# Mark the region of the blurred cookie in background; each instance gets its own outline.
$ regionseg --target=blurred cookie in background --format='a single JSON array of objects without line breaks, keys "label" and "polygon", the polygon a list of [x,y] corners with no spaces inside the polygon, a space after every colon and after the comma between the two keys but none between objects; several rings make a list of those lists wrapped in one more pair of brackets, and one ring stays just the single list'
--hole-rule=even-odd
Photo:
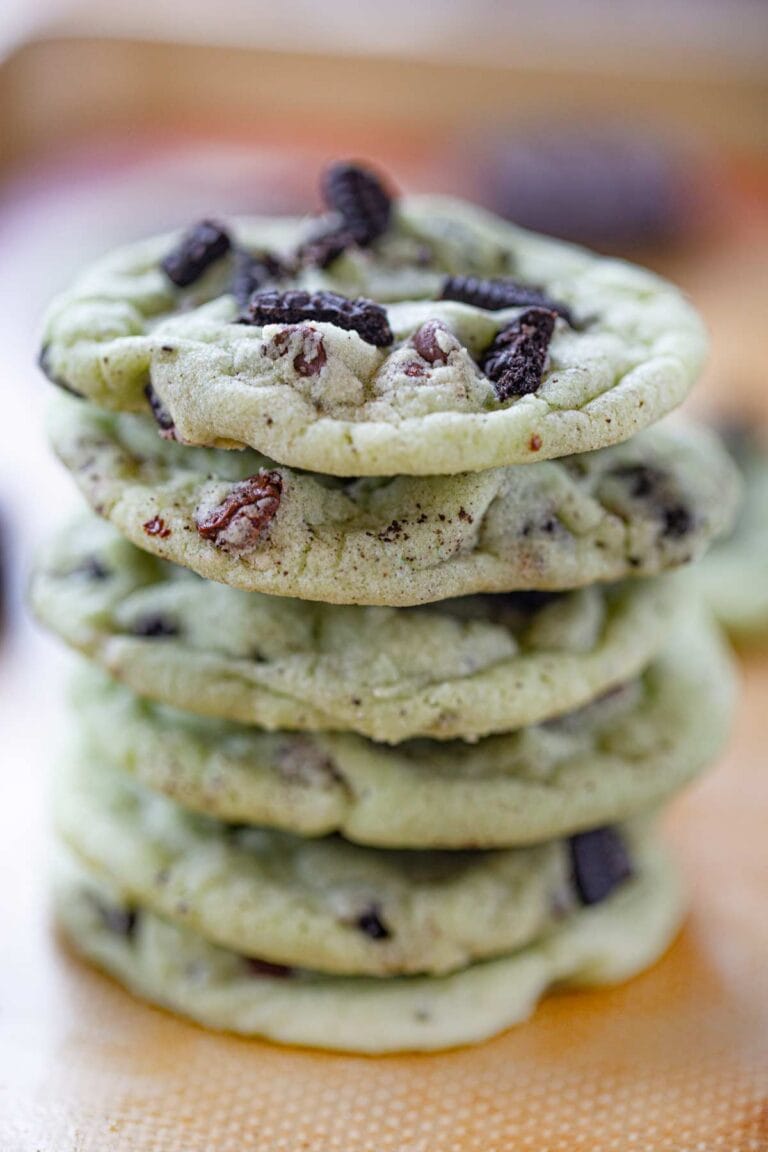
[{"label": "blurred cookie in background", "polygon": [[740,515],[732,532],[714,546],[692,575],[718,619],[734,641],[741,645],[768,644],[768,427],[744,416],[737,421],[722,422],[718,429],[743,478],[744,489]]},{"label": "blurred cookie in background", "polygon": [[491,208],[521,226],[569,240],[612,251],[671,242],[693,234],[710,216],[714,184],[709,161],[688,144],[682,145],[642,130],[611,123],[600,125],[544,125],[488,141],[481,162],[484,199]]}]

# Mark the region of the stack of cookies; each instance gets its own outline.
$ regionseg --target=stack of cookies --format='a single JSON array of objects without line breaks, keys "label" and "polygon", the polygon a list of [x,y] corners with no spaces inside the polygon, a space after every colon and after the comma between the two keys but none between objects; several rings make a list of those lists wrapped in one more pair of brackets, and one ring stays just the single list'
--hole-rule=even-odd
[{"label": "stack of cookies", "polygon": [[637,268],[524,232],[452,199],[394,196],[373,172],[340,163],[323,180],[327,213],[317,219],[205,221],[182,235],[152,239],[103,259],[50,309],[40,364],[64,391],[52,411],[52,444],[97,516],[68,527],[42,560],[32,585],[38,618],[87,659],[72,693],[78,740],[57,773],[57,915],[74,947],[142,995],[211,1026],[303,1045],[367,1052],[438,1048],[480,1040],[524,1018],[551,986],[623,981],[666,949],[681,920],[680,884],[653,830],[656,810],[715,756],[727,731],[734,684],[726,654],[679,572],[731,523],[739,485],[732,464],[710,432],[680,423],[650,427],[685,397],[704,360],[705,338],[698,317],[673,287]]}]

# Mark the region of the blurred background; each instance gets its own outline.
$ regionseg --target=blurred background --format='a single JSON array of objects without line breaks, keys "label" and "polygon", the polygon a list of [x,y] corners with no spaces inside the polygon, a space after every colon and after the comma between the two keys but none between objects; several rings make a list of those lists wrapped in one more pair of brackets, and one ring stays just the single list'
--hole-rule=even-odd
[{"label": "blurred background", "polygon": [[[57,737],[61,652],[37,633],[22,611],[23,585],[34,547],[77,503],[73,487],[47,451],[42,428],[47,387],[35,366],[41,310],[83,264],[120,241],[227,212],[304,212],[316,206],[317,174],[330,157],[360,157],[380,165],[402,189],[434,189],[464,194],[526,225],[642,261],[677,280],[702,310],[713,334],[713,359],[694,403],[702,410],[739,410],[755,421],[768,421],[768,387],[764,375],[768,281],[768,2],[761,0],[539,0],[525,5],[494,0],[324,0],[215,0],[0,0],[0,596],[0,756],[6,793],[0,839],[0,911],[5,929],[3,968],[9,987],[42,988],[46,1016],[62,998],[60,979],[50,961],[41,894],[43,771]],[[54,1054],[37,1005],[13,994],[3,1006],[5,1039],[14,1049],[12,1076],[33,1077]],[[699,837],[694,800],[678,830],[693,862]],[[717,774],[696,794],[724,803]]]}]

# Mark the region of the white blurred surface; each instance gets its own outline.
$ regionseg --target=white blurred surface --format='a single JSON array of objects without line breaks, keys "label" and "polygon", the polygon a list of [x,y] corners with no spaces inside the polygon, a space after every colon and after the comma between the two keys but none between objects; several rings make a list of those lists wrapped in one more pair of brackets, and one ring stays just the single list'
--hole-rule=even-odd
[{"label": "white blurred surface", "polygon": [[531,3],[505,3],[501,0],[436,0],[422,5],[409,0],[325,0],[288,0],[280,5],[257,0],[133,0],[4,0],[0,8],[0,43],[10,44],[38,34],[108,35],[217,43],[314,53],[367,53],[539,67],[560,64],[599,71],[626,70],[636,73],[681,72],[703,57],[715,57],[719,68],[733,67],[761,73],[768,59],[768,4],[763,0],[548,0]]}]

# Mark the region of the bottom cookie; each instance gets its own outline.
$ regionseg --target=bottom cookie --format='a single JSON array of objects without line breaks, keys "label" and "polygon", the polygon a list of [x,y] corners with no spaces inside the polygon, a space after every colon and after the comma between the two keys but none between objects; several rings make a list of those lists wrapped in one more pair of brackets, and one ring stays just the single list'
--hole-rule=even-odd
[{"label": "bottom cookie", "polygon": [[683,903],[680,881],[662,848],[651,842],[642,851],[636,876],[601,904],[583,909],[535,943],[501,959],[480,963],[447,976],[382,978],[329,976],[267,964],[209,944],[203,937],[126,903],[117,889],[89,873],[71,854],[62,852],[55,877],[55,907],[58,920],[77,950],[139,995],[209,1027],[301,1046],[362,1053],[439,1050],[481,1041],[527,1018],[546,992],[556,986],[589,986],[624,981],[651,964],[666,950],[682,919]]}]

